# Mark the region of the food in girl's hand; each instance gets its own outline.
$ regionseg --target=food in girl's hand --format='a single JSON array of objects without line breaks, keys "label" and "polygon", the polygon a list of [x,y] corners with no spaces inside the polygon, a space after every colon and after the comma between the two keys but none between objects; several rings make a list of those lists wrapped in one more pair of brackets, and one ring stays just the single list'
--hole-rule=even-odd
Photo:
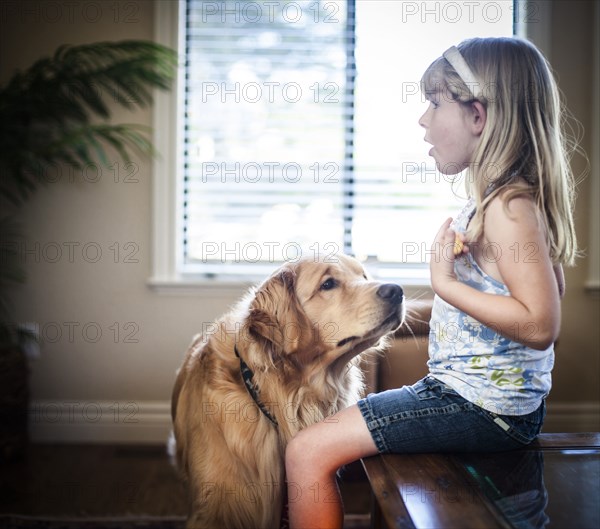
[{"label": "food in girl's hand", "polygon": [[454,256],[458,256],[462,253],[464,245],[458,234],[455,237],[454,245],[453,250]]}]

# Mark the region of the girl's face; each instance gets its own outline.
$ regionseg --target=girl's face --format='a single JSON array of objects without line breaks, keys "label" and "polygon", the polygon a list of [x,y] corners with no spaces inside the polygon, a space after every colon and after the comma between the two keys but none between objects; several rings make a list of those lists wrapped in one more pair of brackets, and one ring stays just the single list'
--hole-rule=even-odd
[{"label": "girl's face", "polygon": [[419,120],[419,124],[426,130],[425,141],[433,145],[429,153],[435,160],[437,168],[442,174],[453,175],[462,171],[472,162],[473,154],[479,139],[482,127],[476,126],[473,105],[462,104],[452,99],[448,92],[439,92],[434,94],[428,94],[429,107]]}]

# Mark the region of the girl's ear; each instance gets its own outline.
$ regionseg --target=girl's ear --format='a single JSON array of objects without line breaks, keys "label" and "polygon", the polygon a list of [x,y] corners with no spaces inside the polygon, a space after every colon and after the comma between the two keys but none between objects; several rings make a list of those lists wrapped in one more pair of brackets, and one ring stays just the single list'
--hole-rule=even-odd
[{"label": "girl's ear", "polygon": [[472,128],[474,135],[481,135],[485,126],[487,118],[487,111],[485,107],[481,102],[476,100],[471,103],[471,108]]}]

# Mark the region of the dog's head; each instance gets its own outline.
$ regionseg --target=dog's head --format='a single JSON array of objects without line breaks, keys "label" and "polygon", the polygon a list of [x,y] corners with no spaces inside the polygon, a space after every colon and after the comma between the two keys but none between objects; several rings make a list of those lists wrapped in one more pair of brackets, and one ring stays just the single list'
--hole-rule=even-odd
[{"label": "dog's head", "polygon": [[339,255],[334,257],[319,257],[285,264],[259,287],[251,303],[248,324],[248,331],[254,339],[260,340],[275,358],[284,357],[300,364],[305,364],[319,358],[328,365],[342,357],[349,361],[352,357],[377,344],[382,337],[400,326],[404,318],[403,291],[398,285],[371,281],[362,265],[355,259],[345,255]]}]

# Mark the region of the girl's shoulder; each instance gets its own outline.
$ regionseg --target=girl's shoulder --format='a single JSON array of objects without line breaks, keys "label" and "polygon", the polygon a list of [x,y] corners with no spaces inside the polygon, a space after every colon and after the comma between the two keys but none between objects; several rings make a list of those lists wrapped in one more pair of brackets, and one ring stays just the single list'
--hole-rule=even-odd
[{"label": "girl's shoulder", "polygon": [[498,190],[490,199],[486,206],[485,213],[485,222],[495,222],[504,220],[517,222],[527,220],[538,220],[537,207],[534,199],[530,192],[526,186],[512,186],[509,188]]},{"label": "girl's shoulder", "polygon": [[485,212],[483,230],[485,239],[496,239],[496,236],[517,231],[525,233],[532,231],[545,231],[542,223],[534,200],[529,193],[512,190],[501,190],[488,202]]}]

